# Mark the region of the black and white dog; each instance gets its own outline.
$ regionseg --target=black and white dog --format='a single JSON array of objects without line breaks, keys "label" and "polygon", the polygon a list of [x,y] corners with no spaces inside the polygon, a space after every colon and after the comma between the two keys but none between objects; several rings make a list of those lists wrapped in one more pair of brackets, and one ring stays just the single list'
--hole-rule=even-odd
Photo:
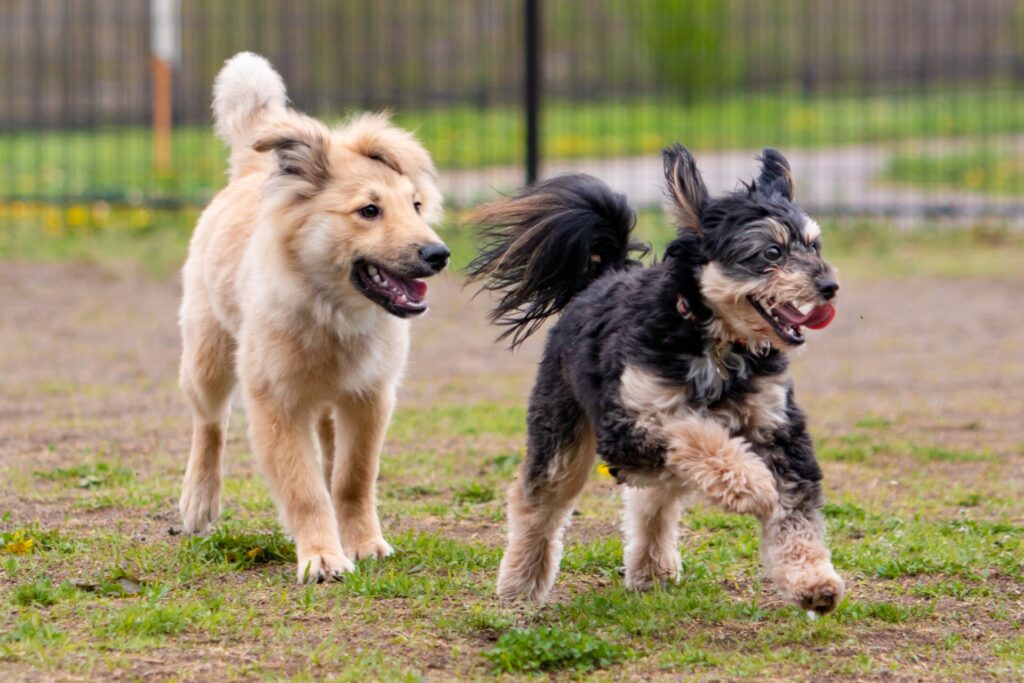
[{"label": "black and white dog", "polygon": [[764,150],[760,177],[736,192],[712,199],[688,150],[678,144],[663,153],[670,210],[679,230],[661,261],[644,269],[630,254],[646,248],[630,240],[635,217],[624,197],[589,175],[563,175],[527,188],[515,196],[477,209],[471,221],[480,227],[483,249],[470,268],[470,277],[502,295],[492,315],[515,347],[553,313],[563,313],[550,332],[529,405],[527,456],[509,494],[509,537],[497,584],[500,596],[544,600],[553,583],[561,556],[561,534],[598,453],[624,488],[625,584],[637,590],[680,578],[677,524],[684,502],[692,493],[731,512],[755,515],[762,524],[762,558],[768,574],[787,601],[824,615],[836,607],[845,591],[824,544],[822,477],[806,427],[805,415],[795,402],[786,353],[805,342],[803,328],[818,329],[832,322],[837,284],[833,267],[822,258],[819,226],[794,204],[790,164],[777,150]]}]

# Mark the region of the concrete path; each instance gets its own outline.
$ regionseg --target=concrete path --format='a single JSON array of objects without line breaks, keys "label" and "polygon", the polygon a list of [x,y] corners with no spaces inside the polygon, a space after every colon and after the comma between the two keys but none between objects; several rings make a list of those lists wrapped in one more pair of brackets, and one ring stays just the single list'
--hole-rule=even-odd
[{"label": "concrete path", "polygon": [[[1005,216],[1024,225],[1024,197],[989,195],[964,191],[929,191],[883,184],[878,180],[892,155],[899,151],[922,151],[929,154],[941,154],[969,148],[977,143],[960,140],[928,140],[885,145],[866,145],[819,149],[793,150],[786,153],[794,170],[798,201],[811,212],[862,215],[882,215],[898,219],[919,220],[923,218],[971,219],[982,216]],[[663,180],[660,156],[648,156],[597,160],[581,160],[549,163],[542,168],[544,177],[569,172],[586,172],[602,178],[614,188],[625,192],[635,207],[656,206],[661,200]],[[442,189],[453,206],[469,206],[515,188],[522,183],[522,168],[517,166],[442,173]],[[712,193],[734,189],[739,179],[750,180],[758,170],[755,158],[761,150],[697,152],[697,160]],[[997,141],[1000,148],[1024,154],[1024,135]]]}]

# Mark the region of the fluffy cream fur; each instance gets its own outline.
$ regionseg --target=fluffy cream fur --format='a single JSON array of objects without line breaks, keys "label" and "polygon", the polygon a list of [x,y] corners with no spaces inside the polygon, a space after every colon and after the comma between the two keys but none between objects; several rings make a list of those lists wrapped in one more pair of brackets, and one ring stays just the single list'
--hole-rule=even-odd
[{"label": "fluffy cream fur", "polygon": [[[353,569],[352,558],[390,554],[376,514],[375,487],[380,451],[409,346],[409,322],[394,316],[359,292],[351,280],[353,264],[360,257],[387,266],[421,245],[441,242],[428,223],[440,214],[441,204],[429,155],[410,133],[393,127],[384,115],[362,115],[335,129],[287,108],[283,81],[263,58],[245,52],[230,59],[217,78],[213,97],[217,131],[231,147],[230,183],[213,200],[198,221],[183,274],[184,294],[180,315],[183,349],[180,383],[194,415],[194,435],[179,507],[187,533],[203,532],[219,515],[222,459],[230,396],[240,382],[250,423],[251,443],[285,525],[296,540],[299,581],[320,581]],[[381,217],[369,225],[358,213],[368,202],[381,206]]]},{"label": "fluffy cream fur", "polygon": [[562,535],[571,517],[573,502],[582,490],[596,459],[595,440],[589,427],[581,427],[581,433],[575,443],[568,447],[554,459],[543,486],[529,491],[521,474],[509,488],[508,517],[508,544],[500,566],[497,588],[498,594],[504,598],[520,597],[533,601],[543,601],[547,596],[558,570],[562,553]]},{"label": "fluffy cream fur", "polygon": [[797,510],[761,459],[752,452],[748,441],[730,434],[741,430],[759,440],[784,421],[788,378],[759,378],[756,399],[742,406],[729,404],[699,414],[687,406],[685,390],[663,384],[647,372],[631,366],[625,369],[621,380],[623,405],[636,412],[639,425],[668,442],[665,474],[634,483],[645,487],[625,489],[624,533],[626,540],[626,585],[634,589],[647,589],[656,581],[672,580],[677,572],[676,529],[681,508],[680,497],[691,492],[728,511],[756,516],[762,523],[761,557],[767,574],[775,582],[784,598],[808,610],[838,603],[845,591],[844,584],[833,568],[824,540],[824,524],[819,515],[812,518]]}]

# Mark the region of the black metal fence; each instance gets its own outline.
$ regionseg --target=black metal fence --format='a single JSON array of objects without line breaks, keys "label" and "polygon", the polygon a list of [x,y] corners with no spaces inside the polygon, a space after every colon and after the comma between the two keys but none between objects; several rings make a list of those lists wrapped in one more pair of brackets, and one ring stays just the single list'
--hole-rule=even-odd
[{"label": "black metal fence", "polygon": [[[532,161],[542,175],[575,168],[595,172],[628,192],[637,204],[655,204],[660,196],[657,152],[677,140],[694,147],[712,185],[725,189],[753,171],[752,156],[764,146],[778,146],[791,156],[804,202],[820,211],[907,216],[1000,216],[1020,220],[1024,205],[1024,2],[1017,0],[398,0],[6,0],[0,4],[0,203],[202,205],[223,182],[224,152],[209,130],[210,83],[225,58],[242,49],[263,53],[281,70],[295,106],[325,118],[339,118],[350,110],[389,108],[400,123],[416,129],[442,169],[442,183],[452,202],[465,205],[522,182]],[[160,131],[163,109],[171,126],[167,140]]]}]

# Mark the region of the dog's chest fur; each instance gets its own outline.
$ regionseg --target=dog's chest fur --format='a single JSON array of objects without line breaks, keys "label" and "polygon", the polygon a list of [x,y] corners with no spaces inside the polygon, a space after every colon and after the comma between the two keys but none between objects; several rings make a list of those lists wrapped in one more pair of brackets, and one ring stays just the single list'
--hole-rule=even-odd
[{"label": "dog's chest fur", "polygon": [[286,403],[329,400],[339,394],[356,395],[376,391],[395,382],[404,369],[409,343],[408,322],[380,315],[375,324],[365,329],[352,329],[325,312],[318,316],[308,310],[281,312],[271,320],[265,319],[243,338],[241,359],[250,364],[245,374],[261,378],[271,393],[279,394]]},{"label": "dog's chest fur", "polygon": [[[726,383],[718,374],[713,361],[702,355],[691,364],[690,380],[682,383],[661,377],[636,365],[626,365],[620,379],[620,398],[624,407],[636,417],[637,426],[655,436],[671,421],[697,416],[712,420],[722,425],[733,435],[742,436],[755,443],[769,443],[778,429],[786,425],[788,393],[791,382],[787,374],[748,378],[748,391],[738,392],[723,391],[723,386],[711,394],[723,397],[710,401],[700,400],[695,394],[708,395],[708,387],[702,383]],[[735,367],[732,372],[744,372],[745,368]]]}]

